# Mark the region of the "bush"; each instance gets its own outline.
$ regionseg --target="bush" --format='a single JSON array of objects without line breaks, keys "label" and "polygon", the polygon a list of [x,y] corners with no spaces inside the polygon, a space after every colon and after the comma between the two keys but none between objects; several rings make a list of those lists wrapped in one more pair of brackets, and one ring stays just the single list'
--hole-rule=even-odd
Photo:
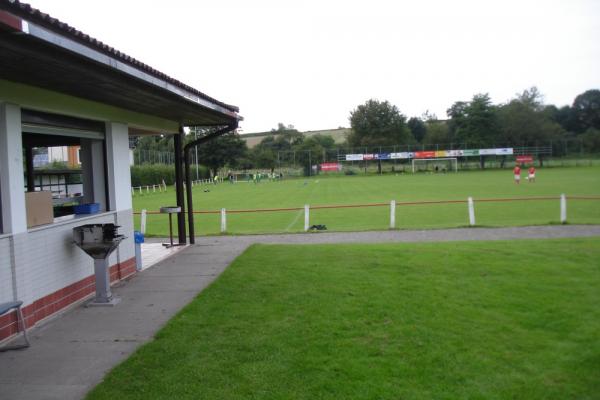
[{"label": "bush", "polygon": [[172,185],[175,181],[175,169],[174,165],[160,164],[143,164],[141,165],[137,165],[131,166],[131,183],[133,187],[160,184],[164,180],[167,185]]},{"label": "bush", "polygon": [[[131,183],[132,187],[149,186],[159,184],[164,180],[167,185],[173,185],[175,182],[175,169],[174,165],[166,164],[143,164],[131,166]],[[200,165],[199,168],[199,175],[200,179],[207,179],[210,175],[207,167]],[[191,179],[196,181],[196,165],[191,165]]]}]

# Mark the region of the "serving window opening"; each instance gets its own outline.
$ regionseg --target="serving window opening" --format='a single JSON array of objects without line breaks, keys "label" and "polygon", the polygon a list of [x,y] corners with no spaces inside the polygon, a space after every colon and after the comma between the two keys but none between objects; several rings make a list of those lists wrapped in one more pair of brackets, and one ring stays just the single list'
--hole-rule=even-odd
[{"label": "serving window opening", "polygon": [[[28,228],[73,218],[80,214],[108,211],[106,180],[106,149],[103,124],[94,122],[77,120],[72,118],[27,112],[23,112],[22,136],[24,171]],[[31,113],[35,116],[35,121],[31,122]]]}]

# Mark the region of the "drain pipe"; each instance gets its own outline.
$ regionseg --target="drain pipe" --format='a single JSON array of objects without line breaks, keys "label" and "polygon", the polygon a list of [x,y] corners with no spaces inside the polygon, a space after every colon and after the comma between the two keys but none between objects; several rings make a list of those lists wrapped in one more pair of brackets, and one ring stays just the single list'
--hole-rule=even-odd
[{"label": "drain pipe", "polygon": [[193,212],[192,185],[190,175],[190,151],[192,147],[203,144],[237,128],[239,123],[236,121],[230,124],[225,127],[193,141],[184,146],[184,151],[185,181],[187,201],[188,223],[190,241],[190,245],[195,243],[195,236]]}]

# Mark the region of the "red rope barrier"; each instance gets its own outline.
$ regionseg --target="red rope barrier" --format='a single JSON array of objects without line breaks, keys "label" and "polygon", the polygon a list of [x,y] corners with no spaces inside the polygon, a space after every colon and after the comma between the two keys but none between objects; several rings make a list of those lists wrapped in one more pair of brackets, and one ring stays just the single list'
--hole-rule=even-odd
[{"label": "red rope barrier", "polygon": [[500,202],[521,201],[525,201],[546,200],[560,200],[560,197],[529,197],[525,198],[508,198],[486,199],[473,199],[475,203],[476,202]]},{"label": "red rope barrier", "polygon": [[[500,202],[523,201],[554,200],[559,200],[561,197],[520,197],[516,198],[502,198],[480,199],[474,199],[475,202]],[[337,205],[320,205],[310,207],[311,210],[320,209],[331,209],[376,207],[389,206],[389,203],[373,203],[369,204]],[[234,213],[246,213],[269,212],[302,211],[304,207],[293,207],[289,208],[252,209],[227,210],[227,214]],[[395,206],[421,205],[440,204],[448,204],[467,203],[467,200],[436,200],[432,201],[423,201],[401,202],[397,202]],[[600,196],[567,196],[567,200],[600,200]],[[207,210],[205,211],[194,211],[194,214],[220,214],[220,210]],[[146,214],[162,214],[158,211],[147,211]],[[133,215],[140,215],[142,212],[134,212]]]}]

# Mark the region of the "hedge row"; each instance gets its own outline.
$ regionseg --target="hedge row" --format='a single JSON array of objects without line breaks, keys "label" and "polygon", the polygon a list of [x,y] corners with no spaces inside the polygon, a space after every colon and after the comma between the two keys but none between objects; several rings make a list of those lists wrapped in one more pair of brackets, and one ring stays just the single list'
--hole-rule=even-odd
[{"label": "hedge row", "polygon": [[143,164],[141,165],[137,165],[131,166],[131,183],[133,187],[160,184],[164,180],[167,185],[172,185],[175,181],[175,170],[174,165],[158,164]]},{"label": "hedge row", "polygon": [[[140,165],[135,165],[131,166],[131,183],[132,187],[135,187],[160,184],[164,181],[168,185],[173,185],[175,181],[175,170],[174,165],[162,164],[144,164]],[[205,179],[209,174],[207,168],[203,166],[199,166],[199,175],[200,179]],[[195,180],[196,178],[196,167],[192,165],[191,178]]]}]

